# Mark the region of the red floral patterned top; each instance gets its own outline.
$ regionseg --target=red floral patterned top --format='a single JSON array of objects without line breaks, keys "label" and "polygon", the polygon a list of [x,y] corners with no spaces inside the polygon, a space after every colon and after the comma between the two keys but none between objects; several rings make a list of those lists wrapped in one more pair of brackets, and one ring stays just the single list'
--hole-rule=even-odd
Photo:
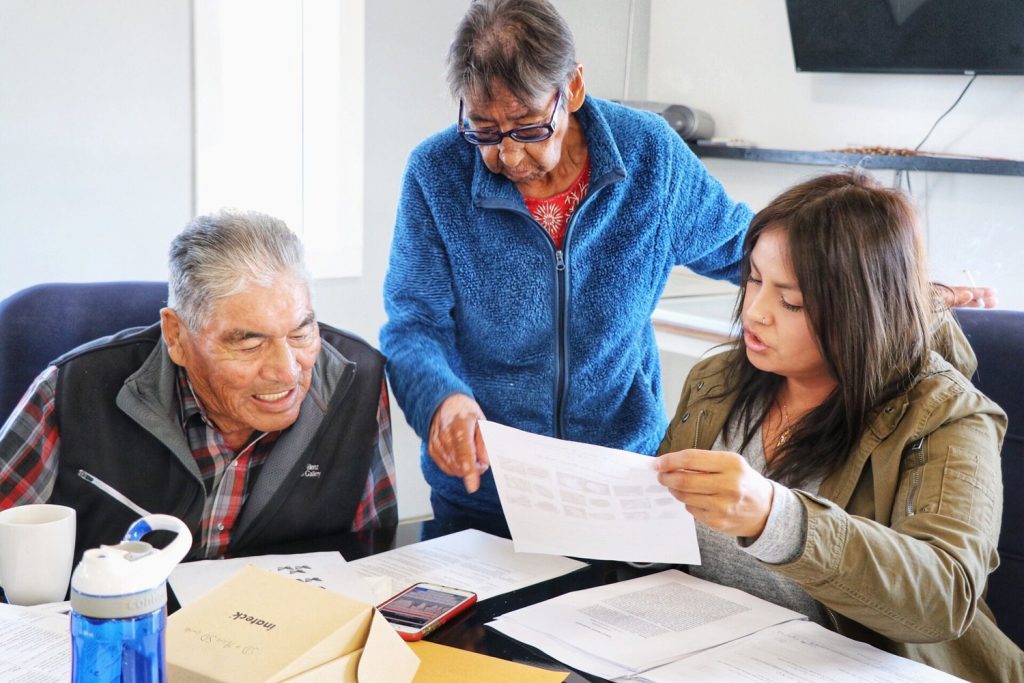
[{"label": "red floral patterned top", "polygon": [[590,173],[590,161],[588,157],[579,175],[573,184],[565,191],[547,198],[540,198],[524,196],[526,206],[535,219],[547,232],[552,239],[557,249],[562,249],[568,220],[586,194],[589,185]]}]

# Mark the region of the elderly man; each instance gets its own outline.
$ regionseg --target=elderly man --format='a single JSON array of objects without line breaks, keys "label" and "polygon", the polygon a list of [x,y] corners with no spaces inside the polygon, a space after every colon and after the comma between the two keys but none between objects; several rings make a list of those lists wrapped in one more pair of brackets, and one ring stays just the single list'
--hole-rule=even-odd
[{"label": "elderly man", "polygon": [[157,326],[127,330],[84,345],[59,358],[39,376],[0,435],[0,509],[27,503],[48,502],[69,505],[78,511],[77,557],[87,548],[117,541],[137,514],[77,475],[82,468],[149,511],[175,515],[187,523],[196,539],[191,558],[216,558],[279,542],[393,524],[396,516],[388,400],[381,355],[360,339],[316,321],[299,239],[280,220],[258,213],[223,213],[198,217],[173,241],[170,252],[170,301]]}]

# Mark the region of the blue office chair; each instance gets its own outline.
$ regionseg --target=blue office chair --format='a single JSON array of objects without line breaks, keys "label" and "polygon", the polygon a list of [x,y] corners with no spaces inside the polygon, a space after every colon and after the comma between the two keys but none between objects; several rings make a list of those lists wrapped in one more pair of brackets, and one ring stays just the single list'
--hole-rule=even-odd
[{"label": "blue office chair", "polygon": [[0,302],[0,424],[12,412],[32,381],[52,360],[83,343],[130,327],[150,325],[159,321],[159,311],[167,302],[167,286],[166,282],[132,282],[126,281],[76,284],[42,284],[23,289]]},{"label": "blue office chair", "polygon": [[978,367],[972,382],[990,398],[1001,406],[1008,416],[1008,426],[1001,454],[1004,491],[1004,506],[999,548],[1001,566],[990,576],[987,599],[1001,629],[1019,646],[1024,647],[1024,536],[1024,407],[1024,311],[972,309],[956,309],[955,314],[978,359]]}]

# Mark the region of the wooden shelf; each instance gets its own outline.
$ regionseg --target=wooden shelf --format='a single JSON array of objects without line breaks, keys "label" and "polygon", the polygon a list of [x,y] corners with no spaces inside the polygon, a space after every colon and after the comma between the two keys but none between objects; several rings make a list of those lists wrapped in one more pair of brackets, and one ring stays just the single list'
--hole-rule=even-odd
[{"label": "wooden shelf", "polygon": [[858,167],[868,169],[884,169],[1014,176],[1024,176],[1024,161],[927,156],[900,156],[772,149],[739,146],[698,144],[690,142],[689,146],[698,157],[806,165]]}]

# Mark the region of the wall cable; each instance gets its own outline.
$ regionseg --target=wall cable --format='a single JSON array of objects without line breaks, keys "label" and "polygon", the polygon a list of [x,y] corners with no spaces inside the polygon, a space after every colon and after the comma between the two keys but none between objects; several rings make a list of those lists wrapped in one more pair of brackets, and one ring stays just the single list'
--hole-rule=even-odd
[{"label": "wall cable", "polygon": [[[948,109],[943,112],[935,121],[924,137],[914,148],[913,152],[918,152],[944,118],[956,108],[978,76],[976,72],[971,74],[970,78],[958,96]],[[901,169],[895,172],[894,183],[896,189],[901,189],[905,175],[908,193],[911,193],[911,188],[909,172]]]}]

